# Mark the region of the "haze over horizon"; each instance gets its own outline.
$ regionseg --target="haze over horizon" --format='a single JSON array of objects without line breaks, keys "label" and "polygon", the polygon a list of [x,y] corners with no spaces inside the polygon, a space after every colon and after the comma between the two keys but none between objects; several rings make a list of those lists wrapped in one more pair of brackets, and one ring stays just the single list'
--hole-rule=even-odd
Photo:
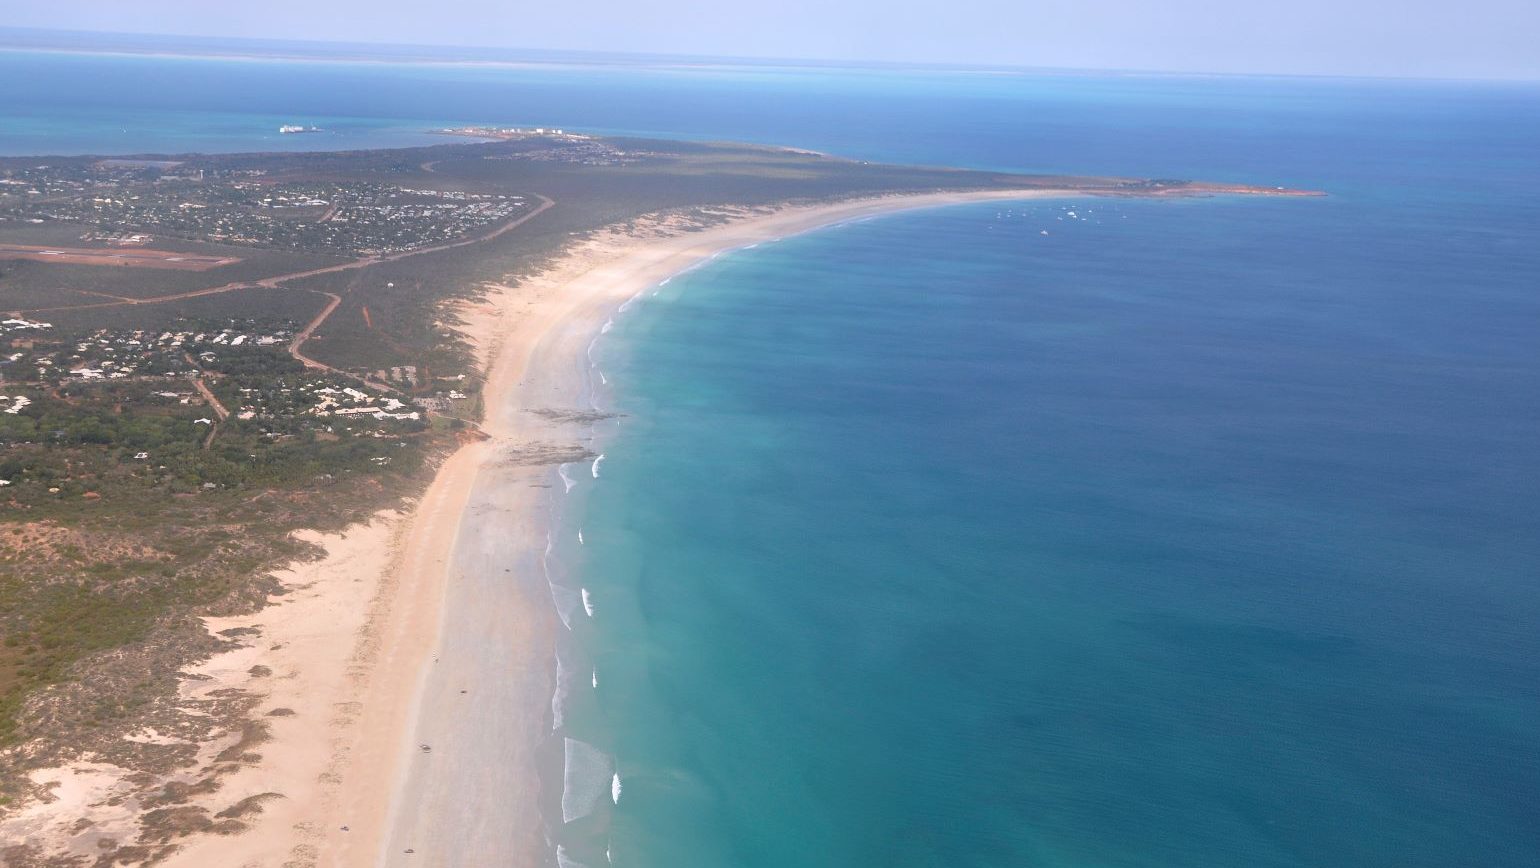
[{"label": "haze over horizon", "polygon": [[200,38],[243,38],[524,50],[588,51],[854,62],[927,63],[1170,72],[1540,80],[1540,57],[1530,37],[1540,30],[1540,5],[1512,0],[1474,0],[1458,8],[1425,0],[1406,3],[1362,2],[1347,8],[1330,0],[1217,5],[1205,0],[1172,0],[1157,7],[1132,0],[1050,0],[1022,5],[996,0],[957,0],[943,16],[916,0],[831,5],[813,0],[787,0],[772,7],[690,0],[665,0],[644,6],[607,0],[576,7],[545,4],[515,9],[491,0],[445,0],[430,7],[392,8],[387,15],[368,0],[335,0],[329,3],[277,0],[259,7],[148,0],[129,5],[106,0],[78,0],[70,3],[13,8],[0,15],[0,26]]}]

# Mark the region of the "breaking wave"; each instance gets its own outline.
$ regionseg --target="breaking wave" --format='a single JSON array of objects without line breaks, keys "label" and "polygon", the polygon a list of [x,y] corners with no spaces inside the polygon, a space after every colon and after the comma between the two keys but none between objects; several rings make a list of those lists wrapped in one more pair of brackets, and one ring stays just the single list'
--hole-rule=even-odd
[{"label": "breaking wave", "polygon": [[558,466],[558,473],[564,485],[564,493],[570,492],[576,483],[568,473],[567,468],[569,465],[564,463]]},{"label": "breaking wave", "polygon": [[607,778],[613,778],[611,782],[612,795],[618,792],[618,776],[614,771],[613,759],[592,744],[568,737],[564,739],[565,757],[563,777],[562,810],[564,823],[569,823],[587,816],[595,810],[604,794],[604,785]]},{"label": "breaking wave", "polygon": [[601,462],[605,459],[605,454],[600,454],[594,459],[591,469],[592,476],[596,479],[599,477],[599,470]]},{"label": "breaking wave", "polygon": [[588,589],[582,587],[581,592],[582,605],[588,617],[593,617],[594,611],[594,607],[592,601],[592,597]]},{"label": "breaking wave", "polygon": [[633,304],[643,298],[645,291],[643,291],[636,294],[619,306],[618,311],[623,312],[627,311]]}]

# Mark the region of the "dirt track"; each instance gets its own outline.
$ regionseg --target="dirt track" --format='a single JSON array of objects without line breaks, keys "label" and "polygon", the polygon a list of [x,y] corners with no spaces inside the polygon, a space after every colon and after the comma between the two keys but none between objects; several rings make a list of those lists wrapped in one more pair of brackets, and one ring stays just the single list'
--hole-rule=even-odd
[{"label": "dirt track", "polygon": [[[543,195],[535,194],[542,203],[531,212],[508,222],[485,234],[429,247],[381,256],[369,257],[324,267],[274,276],[255,281],[235,282],[214,287],[180,293],[136,299],[121,298],[117,300],[97,303],[16,310],[12,314],[21,315],[133,305],[155,304],[188,299],[253,288],[274,288],[286,282],[324,274],[367,267],[372,265],[479,243],[494,239],[534,218],[554,205],[555,201]],[[330,309],[307,328],[307,334],[320,325]],[[300,360],[297,343],[291,350]],[[59,251],[63,248],[39,248]],[[4,258],[4,252],[0,249],[0,258]],[[136,251],[142,253],[165,251]],[[54,257],[51,261],[62,261]]]}]

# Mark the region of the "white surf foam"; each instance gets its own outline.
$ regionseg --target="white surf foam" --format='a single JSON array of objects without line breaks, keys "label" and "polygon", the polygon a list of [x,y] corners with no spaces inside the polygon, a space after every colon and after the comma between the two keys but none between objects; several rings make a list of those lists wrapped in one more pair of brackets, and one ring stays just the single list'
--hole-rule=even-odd
[{"label": "white surf foam", "polygon": [[613,775],[611,786],[611,793],[613,803],[618,805],[622,792],[622,786],[621,777],[617,771]]},{"label": "white surf foam", "polygon": [[593,689],[596,689],[598,683],[596,669],[593,669],[591,676],[591,685]]},{"label": "white surf foam", "polygon": [[576,484],[567,471],[569,465],[564,463],[558,466],[558,473],[564,484],[564,493],[569,493]]},{"label": "white surf foam", "polygon": [[601,371],[599,371],[598,374],[602,384],[607,385],[608,381],[606,375]]},{"label": "white surf foam", "polygon": [[569,823],[593,813],[602,798],[605,779],[611,777],[612,799],[616,791],[618,776],[614,774],[613,759],[592,744],[568,737],[564,739],[565,756],[562,801],[563,823]]},{"label": "white surf foam", "polygon": [[614,321],[613,318],[607,320],[601,328],[601,335],[609,333],[612,329],[614,325]]},{"label": "white surf foam", "polygon": [[553,539],[548,532],[546,546],[541,561],[542,570],[552,597],[553,605],[565,627],[571,630],[571,617],[577,602],[571,589],[557,584],[552,579],[549,567],[549,557],[553,549]]},{"label": "white surf foam", "polygon": [[572,588],[552,582],[548,582],[554,605],[563,624],[567,629],[571,630],[573,617],[580,603],[579,595]]},{"label": "white surf foam", "polygon": [[568,856],[564,845],[557,845],[557,862],[558,868],[587,868],[584,864]]},{"label": "white surf foam", "polygon": [[599,478],[599,471],[601,462],[605,459],[605,454],[600,454],[594,459],[591,469],[592,476],[596,479]]},{"label": "white surf foam", "polygon": [[581,592],[582,605],[588,617],[593,617],[594,613],[594,607],[592,601],[592,597],[588,589],[582,587]]},{"label": "white surf foam", "polygon": [[585,544],[583,533],[580,528],[577,533],[577,537],[578,541],[581,545]]},{"label": "white surf foam", "polygon": [[564,724],[566,700],[569,693],[567,668],[558,650],[556,657],[556,667],[555,686],[552,697],[551,704],[553,719],[553,732],[559,730]]},{"label": "white surf foam", "polygon": [[627,311],[634,303],[642,299],[645,294],[645,290],[639,292],[626,301],[626,302],[619,306],[618,311],[623,312]]}]

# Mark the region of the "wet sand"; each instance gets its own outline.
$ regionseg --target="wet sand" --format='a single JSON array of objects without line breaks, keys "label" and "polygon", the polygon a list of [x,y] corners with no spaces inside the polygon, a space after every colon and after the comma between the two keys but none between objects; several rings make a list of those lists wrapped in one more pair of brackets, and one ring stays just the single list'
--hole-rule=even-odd
[{"label": "wet sand", "polygon": [[[383,516],[343,537],[319,539],[329,557],[304,569],[304,594],[251,618],[288,644],[282,702],[298,714],[275,719],[262,761],[221,786],[220,803],[276,791],[242,835],[191,839],[167,865],[536,866],[549,858],[541,829],[539,759],[541,742],[549,736],[557,620],[541,564],[560,493],[555,463],[582,449],[586,425],[543,410],[579,411],[588,376],[587,348],[621,303],[724,251],[887,212],[981,201],[1080,195],[1072,191],[1037,190],[902,196],[765,211],[740,211],[721,225],[692,231],[676,218],[645,220],[578,240],[542,273],[513,284],[489,287],[486,297],[460,311],[488,374],[483,440],[467,443],[446,460],[410,516]],[[255,691],[239,660],[222,654],[206,666]]]},{"label": "wet sand", "polygon": [[581,446],[582,426],[531,413],[531,409],[585,410],[579,403],[587,383],[587,348],[619,305],[672,276],[727,250],[884,212],[992,199],[1017,199],[1055,195],[1035,191],[1028,194],[944,194],[890,198],[745,216],[720,227],[674,236],[666,224],[642,230],[639,237],[611,232],[580,244],[540,276],[500,290],[472,313],[471,332],[491,344],[485,429],[492,439],[473,448],[477,472],[453,538],[437,544],[447,549],[438,641],[421,666],[412,720],[396,746],[391,806],[377,865],[535,865],[546,857],[538,809],[537,748],[549,734],[555,631],[560,630],[541,565],[552,520],[551,501],[563,491],[552,464],[531,464],[530,445]]}]

